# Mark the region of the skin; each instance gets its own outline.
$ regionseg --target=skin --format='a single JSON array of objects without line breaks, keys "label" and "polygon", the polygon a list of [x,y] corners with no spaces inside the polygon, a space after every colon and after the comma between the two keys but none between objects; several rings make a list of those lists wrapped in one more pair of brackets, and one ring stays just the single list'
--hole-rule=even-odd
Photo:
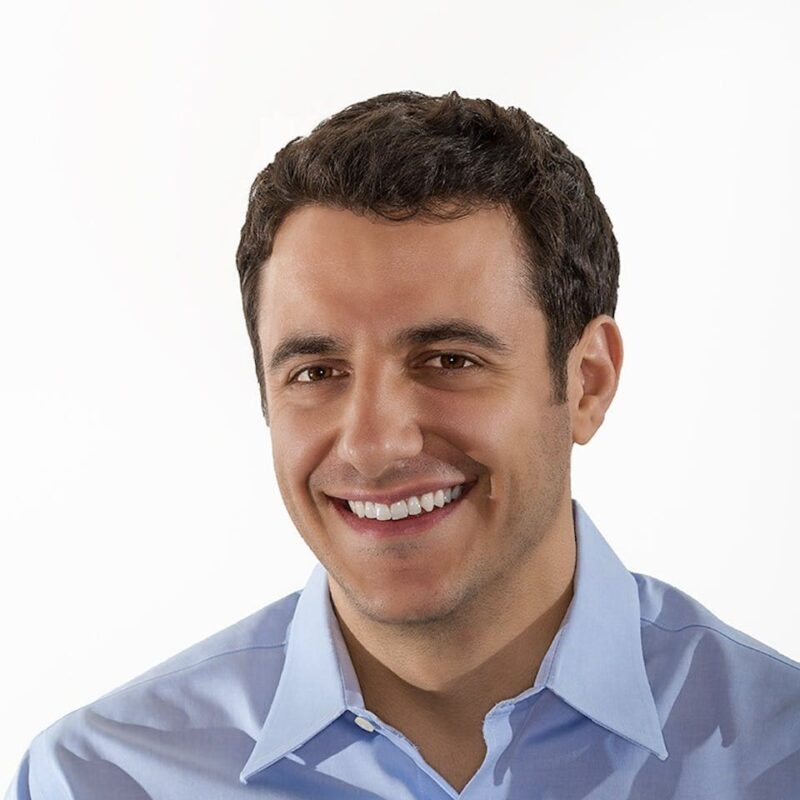
[{"label": "skin", "polygon": [[[289,332],[313,330],[344,338],[348,347],[336,355],[296,357],[265,379],[274,465],[282,497],[296,528],[328,572],[331,599],[368,708],[415,743],[428,762],[460,792],[484,759],[483,719],[495,704],[528,689],[571,601],[576,553],[571,504],[570,463],[572,444],[586,444],[601,424],[617,389],[622,360],[622,340],[615,320],[603,314],[590,322],[568,358],[568,402],[553,406],[546,354],[546,319],[518,288],[522,270],[512,221],[502,209],[484,209],[450,222],[388,222],[320,205],[295,210],[281,225],[261,282],[259,331],[266,365],[275,346]],[[350,529],[324,495],[347,496],[346,488],[378,491],[405,485],[441,475],[444,484],[479,480],[455,512],[421,536],[374,540]],[[396,329],[445,317],[462,317],[484,325],[512,347],[502,356],[468,342],[452,341],[395,349],[390,343]],[[437,358],[453,352],[470,360]]]}]

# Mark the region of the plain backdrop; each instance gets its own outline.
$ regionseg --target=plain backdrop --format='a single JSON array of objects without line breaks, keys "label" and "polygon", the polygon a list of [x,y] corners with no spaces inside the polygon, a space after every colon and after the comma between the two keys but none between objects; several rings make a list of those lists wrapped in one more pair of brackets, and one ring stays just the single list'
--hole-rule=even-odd
[{"label": "plain backdrop", "polygon": [[304,585],[315,562],[283,509],[243,319],[234,257],[251,181],[285,143],[348,104],[391,90],[450,91],[521,107],[554,131],[584,160],[615,226],[622,264],[618,314],[626,355],[619,392],[602,428],[590,444],[573,450],[573,491],[629,569],[658,577],[693,595],[725,622],[800,660],[800,616],[796,599],[800,527],[793,499],[798,476],[797,354],[798,87],[798,6],[791,2],[435,2],[118,2],[77,0],[6,5],[0,30],[3,110],[0,318],[0,531],[2,535],[0,729],[0,784],[6,784],[33,735],[52,722],[190,645]]}]

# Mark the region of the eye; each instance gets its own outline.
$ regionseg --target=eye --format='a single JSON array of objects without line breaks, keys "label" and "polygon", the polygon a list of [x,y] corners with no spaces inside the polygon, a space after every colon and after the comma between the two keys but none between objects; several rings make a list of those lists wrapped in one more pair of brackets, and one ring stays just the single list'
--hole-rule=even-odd
[{"label": "eye", "polygon": [[335,370],[335,368],[325,365],[319,364],[321,365],[311,365],[300,370],[293,375],[290,379],[289,383],[312,383],[319,382],[325,378],[304,380],[298,380],[298,377],[306,373],[319,375],[320,371]]},{"label": "eye", "polygon": [[[426,362],[436,359],[442,359],[443,363],[449,366],[441,367],[436,367],[437,371],[448,372],[465,371],[464,367],[459,367],[459,362],[468,361],[478,368],[479,364],[473,359],[464,355],[456,353],[440,353],[428,358]],[[452,363],[455,358],[456,364]]]}]

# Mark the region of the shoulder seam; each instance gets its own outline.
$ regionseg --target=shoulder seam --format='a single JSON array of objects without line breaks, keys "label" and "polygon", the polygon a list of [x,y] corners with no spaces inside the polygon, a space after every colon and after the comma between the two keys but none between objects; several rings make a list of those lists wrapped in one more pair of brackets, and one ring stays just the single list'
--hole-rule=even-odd
[{"label": "shoulder seam", "polygon": [[251,650],[267,650],[274,649],[286,646],[286,640],[280,643],[271,645],[255,645],[229,650],[222,651],[205,657],[197,661],[175,669],[171,671],[149,677],[128,685],[120,687],[99,698],[88,705],[103,699],[114,696],[121,692],[141,686],[151,681],[169,677],[177,674],[186,670],[191,669],[213,659],[228,655]]},{"label": "shoulder seam", "polygon": [[640,620],[660,629],[669,632],[679,632],[691,628],[703,628],[711,631],[740,646],[758,653],[793,669],[800,672],[800,666],[793,663],[786,657],[779,658],[760,649],[746,643],[742,642],[717,628],[699,623],[690,623],[679,628],[669,628],[652,620],[640,616]]},{"label": "shoulder seam", "polygon": [[142,686],[152,681],[163,679],[200,665],[212,659],[241,652],[252,650],[269,650],[287,646],[285,640],[281,643],[270,645],[254,645],[220,652],[206,657],[187,665],[162,674],[155,675],[130,684],[121,686],[106,693],[85,704],[70,711],[53,722],[37,734],[37,738],[43,735],[53,728],[66,718],[90,708],[98,703],[132,689]]}]

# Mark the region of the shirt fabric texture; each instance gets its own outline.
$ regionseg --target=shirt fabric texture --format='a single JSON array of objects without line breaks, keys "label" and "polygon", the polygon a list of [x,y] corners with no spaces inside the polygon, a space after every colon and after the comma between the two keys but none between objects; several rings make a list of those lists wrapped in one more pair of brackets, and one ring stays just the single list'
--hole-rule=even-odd
[{"label": "shirt fabric texture", "polygon": [[577,554],[573,599],[529,689],[495,705],[483,720],[486,759],[460,794],[426,763],[413,743],[365,707],[358,681],[331,604],[325,569],[317,563],[306,586],[187,649],[47,728],[32,741],[7,792],[6,800],[242,800],[246,798],[337,800],[546,800],[700,800],[787,800],[800,797],[800,664],[722,622],[690,596],[659,580],[627,570],[577,501],[572,500]]}]

